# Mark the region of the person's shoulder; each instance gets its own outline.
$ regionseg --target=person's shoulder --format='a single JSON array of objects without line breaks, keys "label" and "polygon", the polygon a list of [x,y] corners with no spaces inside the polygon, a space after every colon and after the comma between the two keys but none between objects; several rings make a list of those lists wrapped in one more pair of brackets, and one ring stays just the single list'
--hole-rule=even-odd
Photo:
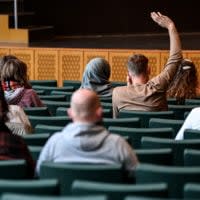
[{"label": "person's shoulder", "polygon": [[191,112],[191,114],[200,114],[200,107],[195,107],[197,108],[193,108]]},{"label": "person's shoulder", "polygon": [[113,89],[113,93],[116,93],[125,91],[127,88],[127,86],[118,86],[114,88]]},{"label": "person's shoulder", "polygon": [[109,139],[110,139],[114,142],[116,142],[123,143],[125,140],[121,135],[113,133],[109,133]]}]

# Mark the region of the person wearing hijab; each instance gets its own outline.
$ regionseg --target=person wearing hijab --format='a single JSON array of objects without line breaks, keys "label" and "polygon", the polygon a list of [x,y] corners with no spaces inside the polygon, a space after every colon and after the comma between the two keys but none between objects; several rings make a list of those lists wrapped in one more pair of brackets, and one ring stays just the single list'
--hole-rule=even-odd
[{"label": "person wearing hijab", "polygon": [[111,97],[112,95],[112,91],[113,89],[111,83],[109,82],[110,74],[111,72],[109,63],[104,59],[102,58],[93,58],[95,59],[91,59],[88,64],[87,64],[83,75],[81,87],[82,88],[90,89],[94,91],[98,94],[99,97]]}]

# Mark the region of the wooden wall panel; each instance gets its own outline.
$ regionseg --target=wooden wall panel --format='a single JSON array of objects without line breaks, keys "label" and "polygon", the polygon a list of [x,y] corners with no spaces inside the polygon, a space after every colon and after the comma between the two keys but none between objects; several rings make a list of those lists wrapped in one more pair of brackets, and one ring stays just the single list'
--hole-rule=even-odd
[{"label": "wooden wall panel", "polygon": [[99,50],[85,50],[84,53],[84,61],[83,59],[84,69],[85,69],[86,64],[92,59],[96,57],[101,57],[107,60],[108,62],[108,50],[103,51]]},{"label": "wooden wall panel", "polygon": [[[0,50],[0,56],[9,54],[13,54],[27,63],[28,67],[28,72],[30,79],[43,80],[54,79],[58,81],[58,85],[61,86],[63,80],[81,80],[84,69],[89,60],[95,57],[102,57],[109,61],[111,68],[111,81],[126,81],[126,76],[127,72],[126,63],[129,56],[135,53],[140,53],[146,55],[149,59],[149,64],[151,68],[151,77],[156,75],[160,73],[167,61],[169,50],[132,50],[102,49],[82,49],[48,48],[8,47],[2,47]],[[200,51],[195,51],[183,50],[183,57],[191,59],[195,64],[197,68],[199,81],[200,79]]]},{"label": "wooden wall panel", "polygon": [[2,57],[2,56],[10,54],[10,49],[8,48],[0,48],[0,57]]},{"label": "wooden wall panel", "polygon": [[58,50],[46,49],[36,49],[35,52],[35,79],[38,80],[58,80],[58,72],[59,68],[58,57]]},{"label": "wooden wall panel", "polygon": [[26,48],[24,49],[12,49],[11,48],[10,53],[13,55],[17,57],[26,63],[28,68],[28,73],[29,79],[33,80],[34,78],[35,80],[34,73],[34,49],[30,49]]},{"label": "wooden wall panel", "polygon": [[60,63],[59,70],[60,68],[59,75],[59,85],[62,85],[62,81],[65,80],[80,80],[82,79],[83,67],[84,69],[83,62],[83,51],[79,51],[69,50],[71,51],[65,50],[63,50],[59,52],[59,65]]},{"label": "wooden wall panel", "polygon": [[127,72],[127,61],[129,56],[133,54],[133,52],[129,51],[131,52],[110,52],[109,55],[109,62],[111,66],[111,75],[110,80],[113,81],[119,81],[126,82]]}]

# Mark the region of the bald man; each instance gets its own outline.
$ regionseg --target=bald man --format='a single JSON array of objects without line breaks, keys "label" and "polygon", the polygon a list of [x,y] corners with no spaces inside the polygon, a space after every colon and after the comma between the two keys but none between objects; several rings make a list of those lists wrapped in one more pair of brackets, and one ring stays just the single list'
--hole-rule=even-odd
[{"label": "bald man", "polygon": [[72,119],[73,122],[69,124],[60,132],[54,134],[47,142],[42,150],[37,163],[37,173],[39,173],[40,166],[43,161],[63,162],[78,163],[91,163],[114,164],[120,164],[124,165],[127,170],[133,169],[138,162],[137,158],[133,150],[128,144],[121,136],[109,133],[104,127],[98,124],[102,119],[102,108],[98,97],[96,93],[90,90],[86,89],[79,89],[72,95],[70,108],[68,110],[68,114]]}]

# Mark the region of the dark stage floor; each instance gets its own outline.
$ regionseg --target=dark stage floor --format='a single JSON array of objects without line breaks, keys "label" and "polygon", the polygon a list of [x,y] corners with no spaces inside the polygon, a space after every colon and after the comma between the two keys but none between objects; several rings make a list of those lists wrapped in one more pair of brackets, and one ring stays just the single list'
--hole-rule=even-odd
[{"label": "dark stage floor", "polygon": [[[109,49],[107,48],[122,49],[169,49],[169,41],[168,34],[164,33],[158,34],[152,34],[141,34],[119,35],[112,35],[80,36],[61,36],[57,37],[53,40],[49,41],[34,42],[29,44],[30,47],[49,47],[80,48],[102,48]],[[188,50],[200,50],[200,32],[195,32],[193,33],[180,33],[181,38],[182,42],[182,48]]]}]

